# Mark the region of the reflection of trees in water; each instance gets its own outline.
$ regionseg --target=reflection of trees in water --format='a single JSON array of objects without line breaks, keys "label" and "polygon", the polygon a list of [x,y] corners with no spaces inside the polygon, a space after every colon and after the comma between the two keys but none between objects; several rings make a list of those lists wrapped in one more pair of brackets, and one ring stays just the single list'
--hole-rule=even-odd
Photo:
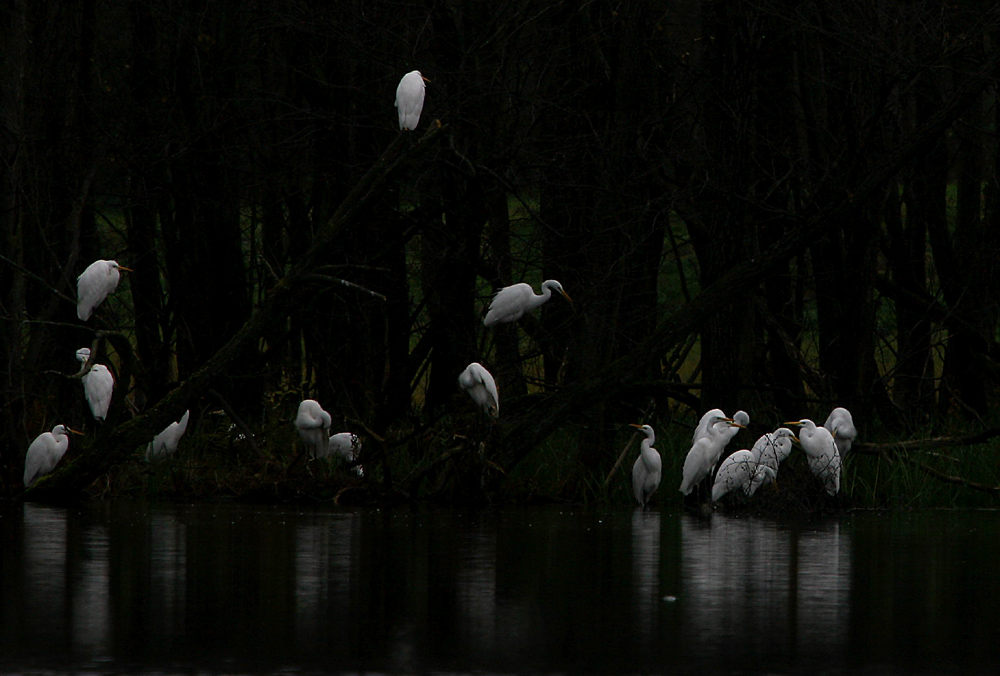
[{"label": "reflection of trees in water", "polygon": [[631,540],[632,556],[632,567],[633,621],[637,636],[647,642],[653,638],[657,626],[658,608],[660,603],[659,584],[660,558],[660,513],[638,509],[633,512]]},{"label": "reflection of trees in water", "polygon": [[[686,516],[681,522],[684,625],[688,640],[700,644],[705,652],[718,651],[728,655],[735,640],[746,646],[745,656],[789,655],[809,653],[815,648],[828,649],[846,640],[846,616],[849,597],[849,545],[841,541],[838,522],[833,522],[815,530],[799,532],[779,527],[773,522],[750,518],[737,518],[716,514],[709,520]],[[748,632],[759,639],[747,642]]]}]

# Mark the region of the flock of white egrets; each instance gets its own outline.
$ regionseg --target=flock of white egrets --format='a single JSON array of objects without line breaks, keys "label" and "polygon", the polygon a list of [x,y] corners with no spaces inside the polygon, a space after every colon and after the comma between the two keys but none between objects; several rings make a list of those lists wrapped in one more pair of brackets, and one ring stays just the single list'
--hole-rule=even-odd
[{"label": "flock of white egrets", "polygon": [[[77,280],[77,317],[83,321],[89,320],[95,308],[117,289],[120,279],[120,271],[132,271],[113,260],[98,260],[87,267]],[[51,432],[44,432],[34,439],[26,452],[23,484],[26,488],[31,486],[41,477],[52,472],[68,449],[70,433],[82,434],[60,423],[54,427]],[[107,366],[95,362],[90,348],[84,347],[76,350],[76,358],[82,365],[80,379],[83,385],[86,400],[95,420],[104,421],[110,407],[115,383],[113,375]],[[146,447],[146,460],[153,461],[174,452],[187,427],[190,412],[186,410],[180,421],[172,423],[155,437]]]},{"label": "flock of white egrets", "polygon": [[[118,286],[121,271],[132,271],[113,260],[97,260],[88,267],[77,279],[77,315],[80,320],[88,321],[94,311]],[[301,404],[295,424],[311,454],[324,455],[331,446],[353,456],[352,448],[357,449],[357,437],[353,435],[328,437],[329,416],[315,401],[307,400]],[[68,449],[70,433],[81,434],[60,423],[49,432],[42,433],[30,444],[26,454],[23,481],[24,487],[29,487],[41,477],[52,472]],[[87,402],[95,419],[102,421],[106,418],[115,385],[113,375],[106,365],[92,362],[90,348],[81,348],[76,353],[77,359],[83,363],[81,377]],[[422,111],[426,79],[416,70],[403,76],[397,88],[395,105],[398,111],[400,130],[412,130],[416,128]],[[147,446],[146,457],[151,462],[175,451],[190,418],[187,410],[179,422],[172,423]],[[322,429],[323,414],[327,422],[323,440],[312,436],[310,441],[306,441],[310,429]]]},{"label": "flock of white egrets", "polygon": [[[749,425],[749,414],[740,410],[730,418],[720,409],[712,409],[703,415],[693,434],[691,447],[683,464],[680,492],[687,496],[720,465],[715,473],[711,494],[712,501],[718,501],[729,492],[740,491],[750,498],[762,486],[776,481],[780,463],[790,455],[794,442],[805,452],[812,473],[819,478],[828,494],[832,496],[839,492],[843,457],[850,449],[857,435],[851,414],[846,408],[838,407],[833,410],[821,428],[808,418],[782,424],[799,427],[798,437],[787,427],[781,427],[760,437],[751,449],[738,450],[719,462],[728,443],[738,432]],[[644,507],[658,487],[662,476],[662,462],[659,454],[652,446],[655,440],[654,429],[648,425],[632,425],[644,432],[646,438],[641,442],[640,453],[632,468],[633,496]]]},{"label": "flock of white egrets", "polygon": [[[792,441],[799,443],[809,458],[810,468],[822,478],[830,495],[839,491],[840,459],[856,435],[850,414],[844,408],[837,408],[821,429],[807,418],[794,423],[802,428],[798,438],[785,427],[763,436],[750,451],[740,450],[725,459],[716,475],[711,499],[716,500],[738,488],[750,496],[762,485],[775,480],[780,462],[789,455]],[[730,419],[718,408],[703,415],[684,465],[680,491],[686,495],[712,472],[729,440],[749,423],[749,416],[741,410]],[[315,399],[301,401],[294,423],[307,453],[314,458],[337,456],[354,463],[362,446],[358,436],[349,432],[331,433],[332,418]],[[558,280],[545,280],[538,295],[526,282],[504,287],[495,293],[483,322],[486,327],[515,321],[550,300],[553,290],[572,301]],[[131,271],[113,260],[97,260],[77,278],[78,319],[86,322],[94,311],[118,286],[121,270]],[[23,483],[26,488],[53,470],[68,448],[69,433],[81,434],[61,424],[38,436],[27,449]],[[114,390],[114,377],[106,365],[94,363],[89,348],[80,348],[75,355],[82,364],[84,394],[95,420],[105,420]],[[656,436],[650,425],[633,425],[646,435],[632,470],[633,493],[643,507],[659,486],[663,468],[659,454],[652,446]],[[472,362],[458,377],[459,385],[493,421],[499,417],[499,393],[493,376],[478,362]],[[400,130],[408,131],[417,128],[423,106],[426,80],[418,70],[405,74],[397,87],[396,100]],[[174,453],[187,426],[190,413],[186,411],[180,421],[172,423],[148,444],[145,457],[149,462]],[[363,468],[358,464],[354,471],[363,476]]]}]

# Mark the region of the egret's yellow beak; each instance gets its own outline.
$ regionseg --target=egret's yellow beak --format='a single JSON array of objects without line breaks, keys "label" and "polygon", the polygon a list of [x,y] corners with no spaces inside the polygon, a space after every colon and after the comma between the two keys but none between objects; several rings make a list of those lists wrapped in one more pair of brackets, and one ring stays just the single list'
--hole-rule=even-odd
[{"label": "egret's yellow beak", "polygon": [[118,268],[118,270],[131,272],[135,270],[133,270],[124,266],[119,265]]},{"label": "egret's yellow beak", "polygon": [[786,422],[782,423],[782,426],[786,426],[790,425],[801,426],[801,421],[789,421],[791,422]]},{"label": "egret's yellow beak", "polygon": [[563,290],[559,290],[561,294],[567,301],[572,302],[572,300],[568,293]]},{"label": "egret's yellow beak", "polygon": [[643,426],[639,424],[630,424],[630,426],[631,426],[638,429],[642,429]]},{"label": "egret's yellow beak", "polygon": [[66,427],[66,429],[68,432],[82,436],[84,436],[84,433],[70,428]]}]

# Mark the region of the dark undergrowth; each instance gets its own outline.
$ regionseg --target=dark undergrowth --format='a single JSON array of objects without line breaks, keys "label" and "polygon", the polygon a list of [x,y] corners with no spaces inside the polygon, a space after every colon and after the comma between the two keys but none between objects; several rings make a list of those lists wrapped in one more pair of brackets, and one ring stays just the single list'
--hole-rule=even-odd
[{"label": "dark undergrowth", "polygon": [[[93,484],[88,492],[92,498],[133,497],[167,500],[227,499],[271,503],[292,502],[349,505],[382,505],[416,501],[466,505],[569,503],[604,507],[634,504],[630,483],[631,467],[639,452],[634,442],[613,474],[607,476],[633,433],[626,426],[603,455],[606,464],[597,473],[580,468],[576,437],[568,431],[555,434],[511,470],[494,461],[493,429],[478,416],[440,419],[432,427],[403,431],[388,439],[364,438],[359,460],[352,464],[336,459],[310,459],[302,455],[294,429],[285,421],[272,425],[251,442],[231,427],[201,428],[183,440],[177,454],[159,463],[147,463],[140,452]],[[722,510],[764,514],[825,513],[853,509],[1000,508],[999,493],[975,488],[1000,486],[1000,441],[903,452],[883,447],[861,447],[846,456],[839,495],[830,497],[811,474],[802,451],[796,448],[781,467],[776,485],[765,486],[752,498],[730,493],[717,504],[708,505],[709,483],[701,486],[696,497],[685,500],[678,490],[684,458],[690,446],[690,431],[680,424],[655,441],[663,463],[663,479],[650,504],[656,507]],[[727,453],[752,445],[757,433],[741,432],[727,448]],[[884,444],[895,440],[883,437],[871,441]]]}]

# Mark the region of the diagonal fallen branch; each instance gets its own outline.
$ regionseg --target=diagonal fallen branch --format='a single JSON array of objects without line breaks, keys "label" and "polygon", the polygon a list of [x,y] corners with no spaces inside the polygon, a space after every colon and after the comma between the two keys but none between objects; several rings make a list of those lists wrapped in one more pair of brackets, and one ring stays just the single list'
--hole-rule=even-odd
[{"label": "diagonal fallen branch", "polygon": [[121,425],[98,434],[72,462],[61,464],[54,473],[45,477],[22,494],[22,499],[46,502],[65,502],[79,499],[90,484],[116,464],[126,460],[187,407],[189,401],[206,392],[215,378],[257,345],[261,336],[281,317],[296,311],[298,299],[308,286],[309,276],[323,264],[327,250],[357,219],[372,202],[383,194],[388,181],[429,148],[447,127],[436,124],[416,142],[408,134],[400,134],[354,187],[328,222],[322,225],[309,248],[283,278],[276,282],[261,305],[231,339],[184,381],[142,415]]},{"label": "diagonal fallen branch", "polygon": [[1000,496],[1000,486],[991,486],[943,472],[911,456],[910,452],[981,444],[1000,435],[1000,428],[991,428],[975,434],[957,437],[947,436],[880,444],[866,443],[857,443],[852,446],[851,453],[883,457],[890,461],[897,459],[917,468],[926,474],[944,482]]}]

